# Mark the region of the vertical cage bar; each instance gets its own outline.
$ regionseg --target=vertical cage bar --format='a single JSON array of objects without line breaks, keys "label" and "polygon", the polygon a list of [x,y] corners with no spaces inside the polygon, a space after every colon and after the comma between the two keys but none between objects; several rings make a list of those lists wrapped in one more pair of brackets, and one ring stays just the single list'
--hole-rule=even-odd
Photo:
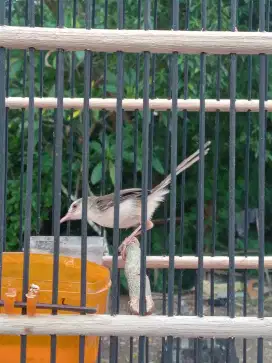
[{"label": "vertical cage bar", "polygon": [[[64,88],[64,51],[59,48],[57,52],[56,83],[57,109],[56,108],[55,127],[54,150],[54,171],[53,194],[53,230],[54,240],[53,263],[53,272],[52,295],[52,304],[58,304],[59,275],[59,253],[60,231],[61,201],[61,188],[62,166],[62,152],[63,130],[63,120],[64,110],[63,106]],[[63,0],[58,0],[58,8],[57,26],[61,29],[64,25],[64,4]],[[56,363],[57,338],[56,335],[51,335],[51,355],[50,359],[51,363]],[[57,314],[56,310],[52,309],[52,314]]]},{"label": "vertical cage bar", "polygon": [[[169,170],[169,157],[170,135],[170,124],[171,120],[170,119],[171,115],[170,111],[167,111],[167,127],[165,141],[165,149],[164,168],[165,174],[164,172],[164,177],[168,176]],[[167,248],[169,244],[168,223],[169,222],[168,217],[168,209],[169,203],[166,197],[164,204],[164,238],[163,251],[163,255],[167,255]],[[163,295],[162,308],[162,314],[166,316],[166,309],[167,303],[166,305],[167,298],[166,294],[167,282],[167,270],[163,268],[162,275],[163,279],[162,284]],[[165,363],[167,360],[166,354],[167,350],[166,340],[163,336],[162,341],[162,354],[161,363]],[[172,97],[171,96],[171,81],[170,60],[171,54],[168,58],[168,71],[169,69],[168,78],[168,98]]]},{"label": "vertical cage bar", "polygon": [[[72,166],[74,154],[74,109],[71,109],[70,114],[70,127],[69,131],[68,152],[68,186],[67,207],[69,208],[71,202],[72,188],[73,184],[72,180],[73,176]],[[75,97],[75,81],[76,59],[76,52],[72,51],[71,54],[70,77],[70,92],[71,98]],[[73,0],[73,4],[72,27],[76,29],[77,11],[77,0]],[[71,226],[71,221],[69,220],[67,221],[66,234],[70,236]]]},{"label": "vertical cage bar", "polygon": [[[119,283],[118,260],[118,248],[120,236],[119,227],[119,222],[120,218],[119,214],[120,208],[120,194],[122,178],[121,174],[122,168],[122,153],[123,145],[122,140],[123,118],[123,113],[122,104],[124,88],[124,56],[123,52],[117,51],[117,98],[116,121],[116,148],[115,171],[114,205],[114,220],[113,243],[112,273],[111,309],[111,314],[114,315],[118,313],[119,307]],[[118,337],[110,336],[110,363],[118,363]],[[124,0],[117,0],[118,25],[118,29],[123,29],[124,18],[123,14],[124,10]]]},{"label": "vertical cage bar", "polygon": [[[22,109],[21,126],[21,133],[20,137],[21,149],[21,165],[20,186],[20,207],[19,205],[20,212],[19,233],[19,246],[20,250],[22,249],[23,245],[23,240],[24,236],[23,229],[23,225],[24,219],[23,221],[24,209],[24,186],[25,164],[24,147],[25,137],[25,111],[26,110]],[[24,54],[23,76],[23,97],[25,97],[26,82],[27,70],[27,52],[25,49]]]},{"label": "vertical cage bar", "polygon": [[[103,109],[102,112],[102,123],[103,127],[102,136],[102,169],[101,190],[101,194],[103,195],[105,194],[106,180],[106,156],[105,152],[106,144],[106,134],[107,118],[107,114],[105,109]],[[104,57],[103,84],[103,97],[106,98],[107,94],[107,78],[108,58],[108,54],[106,53],[105,52]],[[108,0],[105,0],[104,9],[104,29],[108,29]]]},{"label": "vertical cage bar", "polygon": [[[0,78],[2,81],[0,84],[0,297],[1,299],[2,283],[2,256],[4,244],[5,213],[4,199],[6,191],[5,190],[5,167],[6,169],[5,160],[5,155],[6,151],[5,147],[6,143],[6,119],[5,96],[5,76],[6,78],[5,69],[5,64],[6,52],[5,48],[0,47]],[[0,4],[0,25],[5,25],[5,3],[3,0]]]},{"label": "vertical cage bar", "polygon": [[[259,259],[258,272],[259,276],[258,287],[258,318],[264,318],[264,269],[265,239],[265,163],[266,141],[266,118],[265,107],[266,85],[266,54],[260,54],[259,57],[260,66],[259,91],[259,151],[258,192],[259,194],[258,199],[258,226],[259,224],[258,233]],[[259,5],[259,30],[264,33],[265,30],[265,0],[260,0]],[[263,338],[258,338],[257,351],[257,363],[263,363]]]},{"label": "vertical cage bar", "polygon": [[[140,276],[140,298],[139,307],[140,315],[145,315],[146,309],[146,298],[145,294],[146,286],[146,265],[147,243],[147,228],[148,216],[147,211],[148,193],[148,177],[149,168],[148,170],[149,142],[150,118],[149,100],[150,92],[149,76],[150,78],[150,64],[151,56],[149,52],[144,52],[144,68],[143,91],[143,118],[142,137],[143,141],[142,156],[143,159],[142,164],[142,187],[141,210],[141,253]],[[145,0],[144,7],[144,30],[150,29],[150,0]],[[146,336],[139,336],[139,351],[138,362],[140,363],[145,362],[145,352]]]},{"label": "vertical cage bar", "polygon": [[[134,114],[133,133],[133,152],[134,150],[133,157],[133,185],[136,189],[137,185],[137,174],[138,152],[139,129],[139,110],[135,110]],[[140,65],[140,53],[136,53],[136,59],[135,82],[135,99],[139,99],[139,87]],[[141,17],[142,1],[138,0],[137,13],[137,29],[141,29]],[[130,363],[134,362],[133,361],[133,337],[130,337],[130,357],[129,359]]]},{"label": "vertical cage bar", "polygon": [[[29,280],[29,260],[30,246],[31,226],[32,206],[33,166],[34,144],[34,117],[35,113],[34,108],[35,80],[35,50],[31,47],[29,50],[29,98],[28,121],[27,157],[27,164],[26,187],[25,212],[24,246],[23,269],[22,301],[26,303],[26,294],[28,290]],[[31,27],[35,27],[34,0],[28,0],[28,25]],[[20,362],[25,363],[26,361],[27,336],[21,336],[21,341]],[[26,314],[26,309],[22,309],[22,314]]]},{"label": "vertical cage bar", "polygon": [[[86,306],[86,291],[87,255],[87,219],[88,197],[89,154],[89,141],[90,117],[89,100],[91,96],[91,82],[92,60],[92,52],[88,50],[85,50],[84,67],[84,95],[83,118],[83,137],[82,160],[82,209],[81,232],[82,237],[81,240],[81,281],[80,302],[81,306]],[[91,21],[94,10],[94,8],[91,3],[91,0],[86,0],[86,10],[85,19],[86,29],[91,29]],[[85,336],[80,336],[79,341],[79,363],[84,363],[85,359]]]},{"label": "vertical cage bar", "polygon": [[[41,190],[42,160],[42,148],[43,126],[43,110],[44,109],[40,108],[38,114],[39,112],[39,120],[38,143],[38,172],[37,195],[37,213],[36,230],[37,235],[40,233],[41,211]],[[40,53],[40,61],[39,66],[40,70],[39,79],[40,88],[39,92],[42,99],[44,91],[44,71],[45,51],[41,50]],[[40,17],[41,19],[40,26],[43,27],[44,18],[44,0],[41,0],[40,5]]]},{"label": "vertical cage bar", "polygon": [[[20,140],[21,148],[20,153],[21,158],[20,189],[20,203],[19,208],[20,212],[19,231],[19,249],[21,250],[23,247],[23,240],[24,236],[23,229],[24,218],[23,220],[24,212],[24,187],[25,165],[24,147],[25,139],[25,109],[22,109],[21,126],[21,131]],[[27,68],[27,52],[28,51],[24,50],[23,74],[23,97],[25,97],[26,86]],[[25,5],[25,26],[29,25],[28,24],[28,15],[27,4],[28,0],[26,0]]]},{"label": "vertical cage bar", "polygon": [[[6,215],[7,198],[8,176],[8,133],[9,113],[9,109],[10,108],[6,107],[6,112],[5,121],[6,125],[5,130],[6,133],[5,138],[5,147],[6,151],[5,156],[5,179],[4,183],[5,187],[4,202],[4,215]],[[9,95],[10,81],[10,51],[8,48],[6,51],[7,62],[6,69],[6,79],[5,77],[6,85],[6,97],[10,96]],[[12,11],[12,0],[8,0],[8,25],[11,25]],[[7,225],[5,220],[4,228],[3,249],[4,252],[6,249],[6,239]],[[4,13],[5,15],[5,10]]]},{"label": "vertical cage bar", "polygon": [[[154,136],[155,118],[155,114],[154,110],[152,110],[150,118],[149,139],[149,154],[148,161],[149,165],[148,167],[149,171],[148,172],[148,189],[151,190],[152,188],[152,170],[153,156]],[[152,54],[151,57],[151,79],[150,96],[153,100],[155,98],[156,86],[156,54]],[[147,234],[147,255],[150,255],[151,253],[152,234],[152,230],[149,230]],[[157,15],[158,1],[154,0],[154,4],[153,19],[154,17],[153,29],[156,30],[157,28]]]},{"label": "vertical cage bar", "polygon": [[[175,271],[174,266],[176,235],[176,184],[177,186],[176,178],[177,156],[177,135],[178,127],[177,129],[178,113],[177,103],[178,95],[178,53],[174,52],[171,57],[171,70],[172,74],[171,79],[171,96],[172,100],[171,121],[170,128],[171,126],[171,180],[170,203],[170,217],[169,234],[170,232],[169,241],[169,259],[168,282],[168,316],[174,316],[174,293]],[[179,28],[179,1],[173,0],[172,5],[172,30],[177,31]],[[173,336],[167,336],[167,362],[173,362]]]},{"label": "vertical cage bar", "polygon": [[[236,155],[235,151],[236,143],[236,112],[235,108],[236,92],[236,83],[237,61],[237,54],[230,54],[230,105],[229,128],[229,204],[228,217],[229,221],[228,232],[228,241],[229,263],[228,295],[228,313],[231,318],[235,318],[235,180],[236,174],[235,167],[236,161],[235,159]],[[228,344],[227,362],[231,363],[234,361],[235,345],[235,339],[229,337]],[[231,25],[232,31],[236,31],[236,23],[237,1],[233,0],[231,2]]]},{"label": "vertical cage bar", "polygon": [[[104,195],[106,192],[106,142],[107,120],[107,112],[104,108],[102,111],[102,157],[101,155],[102,161],[102,169],[101,174],[102,172],[101,187],[101,195]],[[103,80],[103,97],[106,98],[107,94],[107,80],[108,58],[108,54],[104,52]],[[105,0],[104,5],[104,29],[108,29],[108,0]],[[101,363],[102,345],[102,341],[100,336],[99,339],[99,346],[97,363]],[[104,238],[107,244],[106,235],[107,237],[107,232],[105,228],[101,228],[101,234]],[[107,247],[108,249],[108,244]]]},{"label": "vertical cage bar", "polygon": [[[197,288],[196,290],[197,294],[196,305],[197,315],[201,317],[203,316],[203,290],[204,270],[203,265],[204,243],[204,168],[204,155],[205,133],[205,99],[206,77],[206,57],[205,53],[200,53],[200,104],[199,127],[199,143],[200,157],[198,165],[198,194],[197,205],[198,209],[197,218],[197,250],[198,258],[197,283]],[[206,30],[207,15],[206,13],[207,9],[206,0],[202,0],[202,4],[201,19],[202,31]],[[203,342],[201,338],[196,340],[196,356],[197,362],[202,362],[202,348]]]},{"label": "vertical cage bar", "polygon": [[[252,116],[251,111],[247,111],[247,116],[246,142],[245,151],[245,163],[244,178],[245,182],[244,191],[244,208],[245,212],[244,217],[244,255],[247,256],[248,254],[248,238],[249,240],[248,231],[248,226],[249,218],[248,214],[249,210],[249,180],[250,158],[250,148],[251,128]],[[248,85],[247,90],[248,96],[248,100],[251,100],[252,94],[252,55],[248,55]],[[244,269],[243,276],[244,291],[243,298],[243,316],[247,316],[247,293],[248,271]],[[251,0],[249,3],[249,9],[248,30],[252,32],[253,10],[253,1]],[[247,363],[247,340],[243,338],[243,363]]]},{"label": "vertical cage bar", "polygon": [[[134,152],[133,157],[133,186],[137,188],[137,171],[138,155],[138,151],[139,129],[139,110],[135,110],[134,116],[133,131],[133,148]],[[136,59],[135,82],[135,99],[139,99],[139,87],[140,65],[140,53],[136,53]],[[141,29],[141,15],[142,1],[138,0],[137,13],[137,29]],[[129,359],[130,363],[134,362],[133,361],[133,337],[130,337],[130,357]]]},{"label": "vertical cage bar", "polygon": [[[216,111],[215,130],[215,150],[213,166],[213,174],[212,209],[212,246],[211,253],[214,257],[216,253],[217,229],[217,203],[218,181],[219,152],[220,122],[220,114],[219,110]],[[221,74],[221,57],[220,54],[217,58],[216,88],[216,99],[220,100]],[[210,290],[211,298],[211,303],[210,312],[211,316],[214,316],[214,290],[215,278],[214,271],[212,268],[211,273],[211,292]],[[217,14],[218,18],[217,29],[219,32],[222,28],[222,0],[218,0],[217,9]],[[211,363],[214,363],[215,359],[214,353],[215,339],[211,339]]]},{"label": "vertical cage bar", "polygon": [[[179,253],[182,257],[184,250],[184,239],[185,227],[184,223],[185,209],[185,197],[186,175],[186,171],[184,171],[181,176],[181,193],[180,222],[180,230]],[[183,113],[182,136],[182,155],[181,159],[183,160],[186,158],[187,146],[187,120],[188,122],[187,110],[184,110]],[[183,274],[183,270],[178,270],[178,299],[177,314],[180,315],[182,314],[181,308],[182,300],[182,290]],[[189,73],[188,60],[188,55],[184,55],[184,89],[184,99],[188,99],[188,77]],[[189,0],[186,0],[185,21],[185,29],[189,31],[189,19],[190,13]],[[180,363],[181,345],[181,338],[177,338],[176,343],[176,362]]]}]

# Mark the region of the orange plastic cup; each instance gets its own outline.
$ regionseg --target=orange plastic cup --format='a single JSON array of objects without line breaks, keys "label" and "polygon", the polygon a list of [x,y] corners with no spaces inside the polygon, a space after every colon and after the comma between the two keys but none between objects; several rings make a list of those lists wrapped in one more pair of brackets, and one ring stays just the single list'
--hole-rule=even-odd
[{"label": "orange plastic cup", "polygon": [[[59,261],[59,281],[58,304],[65,304],[69,305],[80,306],[80,285],[81,261],[79,258],[60,256]],[[88,261],[87,266],[86,306],[96,308],[98,314],[104,314],[106,310],[108,294],[111,282],[109,269]],[[38,299],[38,303],[52,303],[53,256],[48,254],[30,254],[30,273],[29,284],[35,283],[40,289]],[[16,301],[22,301],[23,263],[23,253],[19,252],[4,252],[3,257],[2,282],[1,298],[11,288],[15,288],[17,292]],[[50,363],[50,336],[29,336],[27,339],[27,362],[38,363]],[[79,356],[79,336],[57,336],[57,363],[74,363],[78,362]],[[14,336],[0,336],[0,356],[5,357],[5,363],[18,363],[20,360],[20,337]],[[98,337],[91,336],[85,338],[85,361],[89,363],[95,363],[97,358],[99,339]],[[37,309],[36,314],[50,314],[51,310]],[[58,314],[76,314],[73,312],[59,311]],[[17,308],[14,314],[21,314],[21,309]],[[0,308],[0,313],[5,313],[4,308]]]}]

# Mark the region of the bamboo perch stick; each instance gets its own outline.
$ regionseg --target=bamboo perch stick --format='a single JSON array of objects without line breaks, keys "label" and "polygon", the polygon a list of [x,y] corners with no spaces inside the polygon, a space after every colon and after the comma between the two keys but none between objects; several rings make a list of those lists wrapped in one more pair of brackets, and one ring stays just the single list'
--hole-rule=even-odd
[{"label": "bamboo perch stick", "polygon": [[[209,256],[204,256],[204,269],[229,269],[229,257],[223,256],[217,256],[213,257]],[[258,256],[251,256],[247,257],[243,256],[235,256],[235,269],[258,269],[259,260]],[[184,257],[175,256],[175,269],[198,269],[198,257],[194,256],[182,256]],[[146,262],[147,268],[160,269],[169,269],[169,256],[147,256]],[[272,256],[264,256],[264,266],[268,269],[272,269]],[[112,256],[103,256],[103,265],[107,267],[111,267],[112,261]],[[124,262],[120,256],[117,264],[119,268],[124,268]]]},{"label": "bamboo perch stick", "polygon": [[51,50],[62,49],[72,51],[81,51],[86,49],[98,52],[112,52],[121,51],[131,53],[137,53],[147,51],[154,53],[168,53],[177,52],[187,54],[199,54],[202,52],[209,54],[228,54],[232,53],[241,54],[272,54],[272,33],[268,32],[241,32],[219,31],[189,31],[153,30],[134,30],[84,29],[62,28],[0,26],[0,47],[15,49],[21,49],[34,48],[40,50]]},{"label": "bamboo perch stick", "polygon": [[[130,312],[135,315],[139,315],[140,303],[140,260],[141,254],[140,245],[138,239],[134,237],[134,242],[130,244],[126,247],[126,257],[124,270],[125,274],[128,284],[129,294],[130,298],[129,305]],[[154,303],[152,297],[149,277],[146,274],[146,315],[152,314],[154,307]]]},{"label": "bamboo perch stick", "polygon": [[49,335],[53,334],[65,336],[70,335],[118,336],[145,336],[162,337],[169,336],[193,338],[199,337],[208,338],[229,338],[229,337],[250,339],[262,337],[266,339],[272,338],[272,317],[261,319],[254,317],[238,317],[234,318],[214,316],[205,317],[189,316],[176,316],[170,317],[158,315],[153,315],[145,317],[134,315],[119,315],[115,316],[105,315],[45,315],[47,316],[38,315],[34,317],[9,315],[2,314],[0,317],[0,335]]},{"label": "bamboo perch stick", "polygon": [[[89,107],[92,109],[99,110],[103,109],[111,111],[116,111],[116,98],[91,98],[89,102]],[[230,108],[230,99],[224,99],[218,100],[212,99],[205,99],[205,112],[215,112],[218,110],[224,112],[229,112]],[[259,112],[259,100],[246,100],[243,99],[235,101],[235,108],[236,112],[245,112],[250,111],[255,112]],[[29,98],[25,97],[8,97],[6,100],[6,107],[13,109],[24,108],[29,108]],[[149,102],[150,109],[157,111],[163,111],[170,110],[172,106],[172,99],[150,99]],[[178,110],[199,111],[200,109],[200,99],[178,99]],[[34,97],[34,106],[38,108],[51,109],[57,108],[57,99],[52,97],[42,98]],[[123,99],[122,104],[123,109],[127,111],[143,110],[143,99]],[[63,101],[64,105],[64,109],[83,109],[83,98],[64,98]],[[265,101],[265,109],[270,112],[272,111],[272,100]]]}]

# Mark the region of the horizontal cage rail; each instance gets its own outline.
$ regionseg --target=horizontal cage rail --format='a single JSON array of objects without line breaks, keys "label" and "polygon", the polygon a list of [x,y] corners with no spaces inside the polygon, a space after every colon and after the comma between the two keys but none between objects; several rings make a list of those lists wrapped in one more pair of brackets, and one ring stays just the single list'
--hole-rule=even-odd
[{"label": "horizontal cage rail", "polygon": [[[203,263],[204,269],[229,269],[229,257],[223,256],[203,256]],[[243,256],[235,256],[235,269],[259,269],[259,256],[251,256],[247,257]],[[198,257],[194,256],[175,256],[175,263],[174,265],[175,269],[197,269],[199,266]],[[146,260],[146,264],[147,268],[160,269],[169,269],[169,256],[147,256]],[[268,269],[272,269],[272,256],[264,256],[264,267]],[[112,266],[112,256],[103,256],[103,264],[108,267]],[[124,268],[125,263],[121,257],[119,257],[118,264],[118,268]]]},{"label": "horizontal cage rail", "polygon": [[[111,111],[116,111],[117,100],[114,98],[91,98],[89,101],[89,108],[99,110],[103,109]],[[230,108],[230,99],[224,99],[218,100],[212,99],[205,99],[205,111],[210,112],[222,111],[223,112],[229,112]],[[247,100],[241,99],[235,101],[235,108],[237,112],[245,112],[250,111],[255,112],[259,112],[259,100]],[[29,98],[25,97],[8,97],[6,100],[6,107],[13,109],[24,108],[29,108]],[[200,109],[200,99],[178,99],[178,110],[199,111]],[[53,109],[57,108],[57,98],[50,97],[42,98],[34,97],[34,104],[35,108]],[[149,108],[158,111],[163,111],[171,109],[172,105],[172,99],[149,99]],[[127,111],[143,110],[143,99],[123,99],[122,104],[122,108]],[[83,109],[84,102],[83,98],[63,98],[63,107],[66,109]],[[272,100],[265,101],[265,109],[270,112],[272,112]]]},{"label": "horizontal cage rail", "polygon": [[33,48],[43,50],[52,50],[63,49],[69,51],[78,51],[87,49],[98,52],[114,52],[121,51],[129,53],[137,53],[147,51],[154,53],[170,53],[175,52],[189,54],[199,54],[203,52],[210,54],[228,54],[232,53],[241,54],[272,54],[272,33],[268,32],[241,32],[219,31],[199,31],[135,30],[77,29],[67,28],[55,28],[0,26],[0,47],[15,49],[22,49]]},{"label": "horizontal cage rail", "polygon": [[71,315],[67,316],[61,315],[54,315],[30,317],[26,316],[14,316],[0,315],[0,335],[49,335],[53,334],[60,335],[77,335],[112,336],[132,336],[136,337],[144,335],[146,336],[161,337],[169,336],[193,338],[199,337],[208,338],[227,338],[231,337],[236,338],[272,338],[272,317],[261,319],[254,317],[238,317],[234,318],[214,316],[201,318],[196,316],[175,316],[171,317],[156,315],[145,317],[125,315],[109,316],[111,315]]}]

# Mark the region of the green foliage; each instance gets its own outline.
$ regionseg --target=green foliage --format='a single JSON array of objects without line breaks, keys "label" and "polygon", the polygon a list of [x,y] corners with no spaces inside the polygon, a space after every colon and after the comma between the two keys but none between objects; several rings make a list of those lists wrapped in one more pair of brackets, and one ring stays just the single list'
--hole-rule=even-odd
[{"label": "green foliage", "polygon": [[[21,177],[21,162],[24,157],[23,171],[26,172],[26,162],[28,113],[23,110],[8,110],[8,149],[7,242],[10,249],[16,249],[25,223],[20,228],[20,204],[24,205],[24,195],[21,191],[22,182],[25,191],[25,176]],[[42,141],[40,217],[41,229],[37,230],[38,209],[38,154],[39,110],[35,115],[35,146],[32,203],[32,233],[51,234],[52,212],[54,111],[50,110],[42,110]],[[106,193],[114,190],[116,137],[115,133],[116,113],[92,110],[90,120],[90,132],[89,177],[91,190],[96,194],[100,193],[102,176],[103,115],[106,115],[105,146],[105,183]],[[217,207],[216,234],[216,244],[218,253],[226,253],[228,241],[228,175],[229,117],[228,113],[220,113],[220,123]],[[67,189],[69,170],[69,147],[71,131],[73,131],[72,193],[81,196],[82,151],[83,133],[82,114],[80,110],[64,111],[64,123],[62,184]],[[124,112],[123,138],[123,187],[132,187],[133,177],[135,150],[137,155],[137,185],[141,186],[142,152],[142,112]],[[180,224],[176,229],[176,239],[177,253],[181,253],[181,244],[185,254],[192,254],[196,252],[197,228],[197,166],[193,166],[186,174],[185,200],[184,233],[182,238]],[[205,253],[210,254],[212,243],[212,203],[214,180],[213,166],[215,151],[215,113],[206,113],[206,139],[212,140],[212,150],[206,158],[205,179]],[[103,97],[104,65],[107,64],[106,85],[107,97],[116,97],[117,73],[117,61],[116,54],[94,53],[92,57],[92,78],[91,89],[92,97]],[[35,96],[55,97],[56,63],[56,52],[37,52],[35,54]],[[245,185],[244,174],[245,148],[249,115],[245,113],[237,113],[236,137],[236,208],[238,213],[244,209]],[[154,119],[154,142],[152,166],[152,181],[153,185],[161,181],[163,174],[170,170],[165,170],[164,163],[166,153],[171,151],[166,149],[167,123],[171,113],[167,111],[158,114]],[[230,57],[208,55],[206,59],[206,98],[217,98],[216,88],[217,70],[220,67],[220,97],[229,99]],[[10,50],[9,96],[28,96],[28,53],[20,50]],[[255,209],[258,205],[258,146],[259,131],[258,114],[251,114],[250,164],[249,176],[250,180],[249,206]],[[184,69],[188,61],[188,98],[199,98],[200,60],[199,55],[179,55],[179,99],[184,97]],[[170,55],[152,55],[152,64],[155,64],[155,98],[169,98]],[[137,97],[136,86],[136,54],[126,54],[124,64],[124,97],[133,98]],[[271,230],[270,206],[272,199],[271,185],[272,134],[268,131],[267,138],[266,203],[267,207],[266,238],[270,242]],[[237,99],[248,99],[249,56],[237,56]],[[188,155],[198,149],[199,112],[189,112],[186,119]],[[152,232],[152,254],[167,254],[168,244],[164,226],[156,225]],[[84,52],[75,52],[75,97],[83,97],[84,83]],[[163,0],[158,3],[158,29],[170,29],[170,14],[169,1]],[[137,2],[130,0],[126,2],[125,27],[129,29],[137,29]],[[44,17],[44,26],[55,27],[57,14],[56,1],[45,0]],[[201,1],[190,3],[190,30],[201,30]],[[12,25],[25,25],[25,1],[13,1]],[[259,98],[259,61],[257,56],[252,56],[252,98]],[[65,97],[71,97],[71,69],[72,55],[65,52],[65,73],[64,77]],[[239,3],[239,30],[248,30],[248,1]],[[216,30],[218,18],[217,8],[212,1],[208,1],[208,30]],[[230,3],[224,1],[222,5],[221,22],[223,31],[230,29]],[[95,27],[104,28],[104,1],[96,0]],[[183,130],[185,113],[180,111],[178,121],[178,161],[181,159]],[[117,28],[117,11],[115,2],[109,2],[108,28]],[[72,0],[65,7],[65,27],[72,27]],[[84,1],[79,1],[77,27],[84,27]],[[143,96],[143,55],[140,56],[139,98]],[[40,92],[40,67],[42,56],[45,62],[43,95]],[[249,247],[254,250],[259,246],[255,230],[250,234]],[[180,2],[180,18],[181,30],[185,27],[185,2]],[[180,188],[177,189],[177,215],[180,216],[181,201]],[[39,2],[36,1],[36,25],[41,24]],[[162,290],[162,274],[155,280],[155,289]],[[138,141],[135,149],[134,142],[136,118],[138,122]],[[67,196],[63,194],[62,204],[64,213],[69,203]],[[237,239],[237,251],[243,251],[243,241]],[[164,216],[163,206],[156,214],[157,219]],[[72,234],[79,234],[79,230],[72,224]],[[254,14],[253,27],[257,29],[257,19]],[[267,243],[267,251],[271,250],[271,243]],[[271,78],[271,71],[269,71],[268,85]],[[151,22],[153,28],[154,18],[152,14]],[[270,132],[270,117],[267,123]],[[191,279],[188,273],[187,286]]]}]

